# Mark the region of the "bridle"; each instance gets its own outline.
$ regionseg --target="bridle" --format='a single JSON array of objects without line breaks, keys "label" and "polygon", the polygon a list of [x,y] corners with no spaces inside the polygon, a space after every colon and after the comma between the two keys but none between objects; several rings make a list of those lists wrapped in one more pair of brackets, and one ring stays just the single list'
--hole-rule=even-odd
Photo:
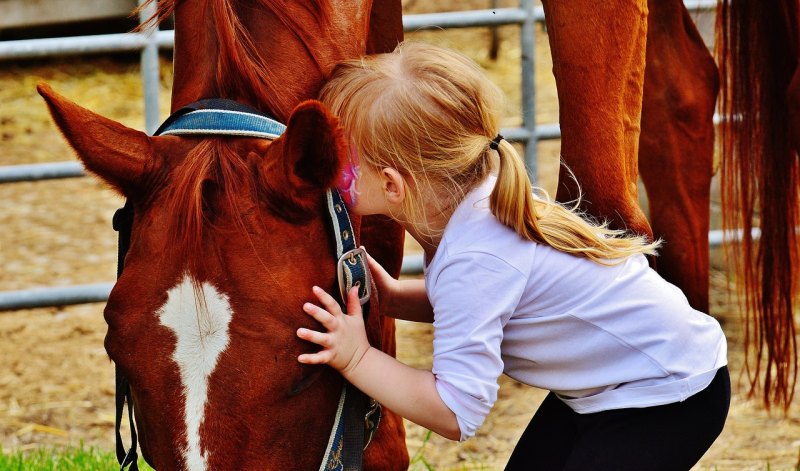
[{"label": "bridle", "polygon": [[[280,136],[286,129],[285,125],[251,107],[231,100],[215,98],[201,100],[181,108],[164,121],[153,135],[192,135],[253,137],[272,140]],[[335,470],[348,471],[361,469],[364,449],[368,446],[377,430],[382,414],[381,406],[345,380],[339,399],[335,420],[319,470]],[[347,294],[352,287],[357,286],[365,320],[368,316],[371,284],[365,251],[357,246],[354,232],[346,207],[337,189],[327,189],[326,204],[333,236],[341,305],[346,305]],[[122,471],[129,466],[131,471],[138,471],[137,435],[133,418],[133,403],[129,384],[115,364],[116,398],[115,433],[116,437],[116,455]],[[117,278],[122,274],[125,256],[129,247],[134,213],[132,204],[127,200],[125,205],[116,212],[113,219],[113,226],[119,233]],[[130,426],[131,444],[126,452],[120,430],[126,402],[128,407],[128,421]]]}]

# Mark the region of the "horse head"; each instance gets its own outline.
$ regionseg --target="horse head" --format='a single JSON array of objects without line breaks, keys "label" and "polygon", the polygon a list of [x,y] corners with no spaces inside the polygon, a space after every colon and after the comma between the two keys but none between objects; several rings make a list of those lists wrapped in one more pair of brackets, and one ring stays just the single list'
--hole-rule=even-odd
[{"label": "horse head", "polygon": [[[54,120],[87,169],[128,199],[134,210],[131,238],[121,277],[112,290],[104,313],[108,326],[104,347],[130,385],[144,458],[157,469],[317,469],[324,456],[343,384],[340,376],[328,367],[301,365],[296,357],[315,348],[295,337],[297,327],[315,327],[300,306],[310,299],[313,284],[331,291],[337,290],[332,234],[326,219],[325,192],[334,184],[349,154],[349,145],[333,117],[313,98],[334,62],[365,52],[372,2],[283,2],[272,0],[246,2],[210,1],[159,2],[159,17],[175,12],[176,40],[173,110],[203,97],[229,98],[268,112],[286,124],[286,132],[276,140],[224,137],[147,136],[74,104],[45,85],[38,86]],[[406,469],[408,461],[401,418],[388,412],[364,457],[365,469]],[[372,344],[394,353],[393,324],[379,315],[376,301],[367,328]]]}]

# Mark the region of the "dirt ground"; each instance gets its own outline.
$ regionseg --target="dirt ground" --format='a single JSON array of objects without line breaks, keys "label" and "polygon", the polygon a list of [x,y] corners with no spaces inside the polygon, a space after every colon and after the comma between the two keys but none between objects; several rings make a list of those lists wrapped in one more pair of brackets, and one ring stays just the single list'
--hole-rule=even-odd
[{"label": "dirt ground", "polygon": [[[101,303],[0,313],[0,445],[5,451],[84,442],[111,451],[113,444],[113,369],[102,346],[105,329]],[[93,178],[0,185],[0,290],[106,282],[114,279],[116,259],[116,236],[110,225],[111,216],[122,201]],[[81,105],[135,128],[143,128],[141,87],[136,59],[126,56],[88,58],[0,64],[0,165],[71,160],[73,156],[51,123],[44,105],[35,92],[35,84],[42,79]],[[800,407],[797,400],[787,415],[766,412],[755,400],[747,400],[745,387],[736,384],[729,420],[721,436],[695,470],[787,470],[800,468]],[[499,400],[477,437],[464,443],[452,443],[435,436],[425,443],[426,430],[408,423],[408,449],[413,456],[424,445],[423,456],[434,469],[502,469],[516,441],[545,394],[502,377]],[[462,50],[482,64],[509,96],[509,114],[505,126],[519,123],[519,50],[515,28],[503,28],[500,61],[488,60],[488,33],[483,29],[417,34],[413,37]],[[718,264],[711,277],[712,314],[722,323],[729,340],[730,358],[734,381],[742,374],[742,328],[726,270]],[[399,358],[416,367],[429,367],[432,335],[430,326],[401,322],[398,332]],[[558,116],[545,34],[537,35],[537,121],[554,122]],[[539,184],[551,188],[557,171],[558,142],[540,143]],[[164,58],[162,70],[162,118],[168,113],[170,63]],[[407,2],[407,7],[416,11],[445,9],[426,2]],[[484,2],[475,1],[473,7],[485,7]],[[418,250],[409,243],[408,252]]]}]

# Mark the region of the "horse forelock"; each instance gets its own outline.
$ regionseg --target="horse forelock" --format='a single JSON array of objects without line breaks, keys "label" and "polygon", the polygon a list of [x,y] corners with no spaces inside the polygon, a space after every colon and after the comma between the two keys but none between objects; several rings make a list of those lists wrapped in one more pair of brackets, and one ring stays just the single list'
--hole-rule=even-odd
[{"label": "horse forelock", "polygon": [[167,217],[168,249],[177,260],[185,261],[189,272],[196,276],[205,273],[204,261],[211,255],[207,251],[215,245],[209,244],[208,236],[217,228],[217,218],[222,215],[228,216],[237,236],[250,237],[243,215],[247,209],[241,206],[248,201],[256,205],[256,178],[246,159],[238,155],[230,144],[220,139],[205,139],[193,148],[181,164],[172,169],[164,197],[165,201],[163,207],[170,208],[171,212]]},{"label": "horse forelock", "polygon": [[[322,210],[317,207],[323,199],[309,198],[307,192],[294,187],[296,177],[288,177],[283,147],[272,149],[273,144],[263,147],[253,148],[249,144],[223,138],[209,138],[201,141],[178,163],[162,171],[146,198],[151,203],[144,206],[158,207],[165,222],[162,237],[155,233],[151,236],[163,241],[161,249],[170,254],[170,260],[179,261],[195,277],[203,280],[222,258],[221,240],[229,241],[234,237],[242,241],[249,251],[244,257],[252,257],[263,266],[260,249],[264,241],[256,234],[268,234],[294,230],[295,226],[308,224]],[[315,167],[323,166],[325,162],[314,162]]]}]

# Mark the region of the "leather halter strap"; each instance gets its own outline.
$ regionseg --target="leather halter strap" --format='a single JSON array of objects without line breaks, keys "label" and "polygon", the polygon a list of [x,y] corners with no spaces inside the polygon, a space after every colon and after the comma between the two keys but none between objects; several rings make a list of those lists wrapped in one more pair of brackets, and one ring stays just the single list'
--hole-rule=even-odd
[{"label": "leather halter strap", "polygon": [[[126,466],[130,465],[130,471],[138,471],[137,434],[133,414],[133,403],[129,383],[115,363],[115,452],[120,466],[120,470],[124,470]],[[116,211],[112,220],[113,229],[119,232],[118,241],[117,278],[121,277],[124,266],[124,259],[129,247],[133,220],[133,208],[130,201],[126,201],[125,205]],[[126,401],[128,405],[128,421],[130,428],[131,445],[126,451],[121,434],[121,423]]]},{"label": "leather halter strap", "polygon": [[[275,139],[285,131],[285,125],[253,108],[231,100],[214,98],[201,100],[186,106],[173,113],[158,129],[153,135],[210,135],[248,137]],[[380,404],[369,398],[348,382],[344,381],[333,426],[320,470],[337,470],[348,471],[361,470],[363,451],[369,444],[377,429],[382,413]],[[365,319],[368,315],[371,284],[365,251],[357,247],[354,231],[345,205],[338,190],[329,189],[326,193],[326,201],[334,240],[335,254],[337,261],[336,269],[342,306],[346,306],[346,295],[353,286],[358,286]],[[115,428],[117,457],[122,471],[130,464],[130,471],[138,471],[137,458],[137,436],[133,419],[133,405],[128,382],[116,367],[116,413]],[[114,214],[114,228],[119,232],[118,279],[122,273],[125,255],[129,244],[134,214],[132,204],[128,201]],[[128,419],[131,430],[131,445],[129,451],[125,451],[120,431],[122,418],[126,401],[128,405]]]}]

